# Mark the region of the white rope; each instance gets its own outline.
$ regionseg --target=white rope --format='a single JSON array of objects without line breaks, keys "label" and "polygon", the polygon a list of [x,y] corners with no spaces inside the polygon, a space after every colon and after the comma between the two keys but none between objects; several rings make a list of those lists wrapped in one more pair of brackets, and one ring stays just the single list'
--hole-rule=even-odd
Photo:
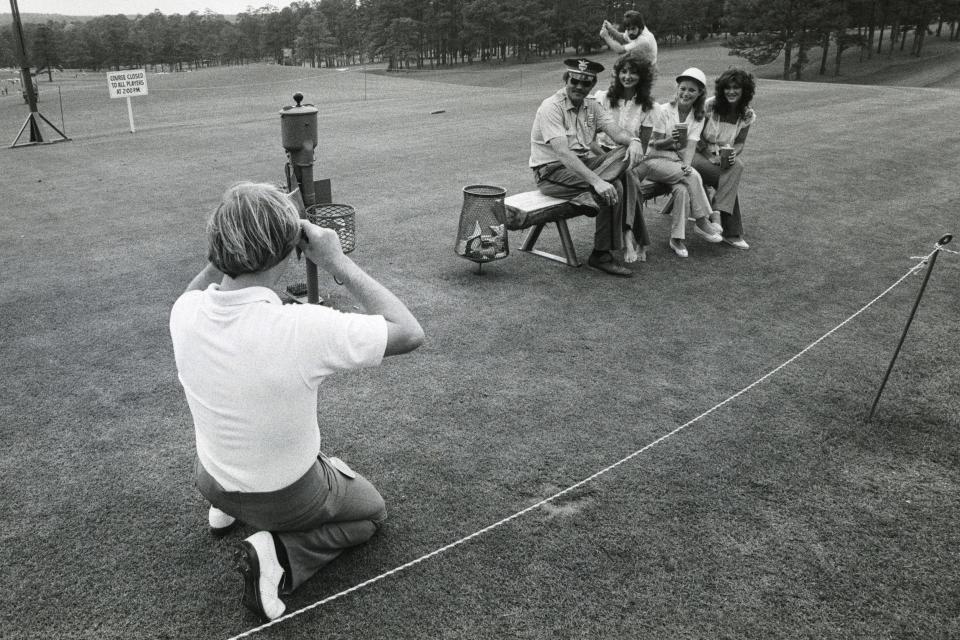
[{"label": "white rope", "polygon": [[765,381],[795,361],[864,312],[913,274],[925,266],[928,260],[938,251],[944,250],[941,244],[937,244],[931,253],[915,258],[921,261],[910,269],[893,284],[853,314],[793,356],[752,383],[682,425],[663,435],[623,458],[572,485],[517,512],[462,538],[333,595],[230,638],[228,640],[237,640],[247,637],[373,584],[381,580],[410,568],[504,525],[569,493],[633,459],[651,448],[675,435],[739,397]]}]

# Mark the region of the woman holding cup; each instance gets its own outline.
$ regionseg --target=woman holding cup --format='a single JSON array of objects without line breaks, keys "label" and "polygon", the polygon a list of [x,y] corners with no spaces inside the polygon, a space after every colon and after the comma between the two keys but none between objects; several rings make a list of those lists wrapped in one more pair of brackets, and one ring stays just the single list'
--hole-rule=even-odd
[{"label": "woman holding cup", "polygon": [[706,121],[692,166],[699,172],[705,184],[716,189],[713,202],[714,208],[721,212],[722,237],[725,243],[741,249],[748,249],[749,245],[742,239],[742,225],[738,195],[738,190],[744,167],[741,156],[747,136],[756,116],[750,104],[755,94],[755,81],[751,73],[738,69],[729,69],[719,76],[715,83],[715,96],[705,102]]},{"label": "woman holding cup", "polygon": [[713,244],[722,241],[718,224],[714,225],[710,219],[714,212],[707,196],[700,175],[691,166],[705,121],[706,77],[699,68],[689,68],[676,77],[677,93],[672,101],[660,105],[654,120],[651,140],[645,160],[646,178],[654,182],[683,187],[673,189],[672,218],[670,247],[679,257],[686,258],[688,254],[685,244],[685,228],[689,210],[695,221],[694,232]]}]

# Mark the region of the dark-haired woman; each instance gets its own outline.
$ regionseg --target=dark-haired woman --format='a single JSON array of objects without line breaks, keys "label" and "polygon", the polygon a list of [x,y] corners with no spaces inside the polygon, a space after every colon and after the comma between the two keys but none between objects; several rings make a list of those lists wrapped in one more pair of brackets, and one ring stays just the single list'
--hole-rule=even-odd
[{"label": "dark-haired woman", "polygon": [[[613,68],[613,76],[609,89],[598,91],[594,97],[599,104],[612,113],[619,126],[633,137],[639,138],[645,152],[652,130],[655,105],[651,95],[651,90],[656,74],[652,63],[639,53],[628,53],[618,59]],[[625,220],[624,241],[624,258],[625,262],[645,261],[649,240],[642,214],[642,204],[639,197],[639,186],[642,175],[631,171],[630,180],[625,180],[624,207]],[[604,133],[599,133],[597,143],[604,152],[618,145]]]},{"label": "dark-haired woman", "polygon": [[[713,199],[714,208],[720,211],[723,241],[727,244],[742,249],[750,248],[742,236],[743,231],[738,196],[739,185],[745,168],[741,156],[750,127],[757,118],[750,104],[755,94],[755,82],[751,73],[738,69],[731,69],[720,75],[715,81],[715,95],[705,103],[706,121],[692,166],[701,174],[704,184],[717,189]],[[729,160],[721,160],[721,154],[726,155]]]}]

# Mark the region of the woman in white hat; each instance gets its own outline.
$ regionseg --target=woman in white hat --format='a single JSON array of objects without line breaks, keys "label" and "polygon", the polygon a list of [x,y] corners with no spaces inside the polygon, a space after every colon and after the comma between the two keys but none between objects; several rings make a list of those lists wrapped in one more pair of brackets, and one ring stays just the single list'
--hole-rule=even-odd
[{"label": "woman in white hat", "polygon": [[[699,68],[689,68],[676,77],[677,93],[671,102],[659,105],[654,121],[652,135],[645,162],[647,170],[646,178],[652,181],[670,185],[684,184],[685,189],[674,190],[674,200],[671,212],[672,218],[670,247],[680,257],[685,258],[688,254],[685,244],[685,229],[688,209],[696,222],[694,231],[708,242],[717,243],[723,241],[719,231],[719,214],[714,212],[704,189],[701,177],[691,166],[705,121],[704,108],[706,97],[706,77]],[[711,223],[711,215],[717,218],[717,224]]]}]

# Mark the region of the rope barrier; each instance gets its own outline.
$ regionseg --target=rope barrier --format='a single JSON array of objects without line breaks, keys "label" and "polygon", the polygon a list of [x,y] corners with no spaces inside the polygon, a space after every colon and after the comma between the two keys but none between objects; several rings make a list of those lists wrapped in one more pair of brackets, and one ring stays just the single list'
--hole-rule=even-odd
[{"label": "rope barrier", "polygon": [[931,257],[939,251],[957,252],[946,249],[938,242],[929,254],[910,258],[920,260],[894,283],[858,310],[793,356],[742,389],[678,427],[652,441],[621,459],[583,479],[511,515],[446,545],[358,584],[228,639],[239,640],[281,623],[415,566],[504,525],[565,495],[617,468],[655,446],[665,441],[764,382],[811,350],[864,312],[923,267]]}]

